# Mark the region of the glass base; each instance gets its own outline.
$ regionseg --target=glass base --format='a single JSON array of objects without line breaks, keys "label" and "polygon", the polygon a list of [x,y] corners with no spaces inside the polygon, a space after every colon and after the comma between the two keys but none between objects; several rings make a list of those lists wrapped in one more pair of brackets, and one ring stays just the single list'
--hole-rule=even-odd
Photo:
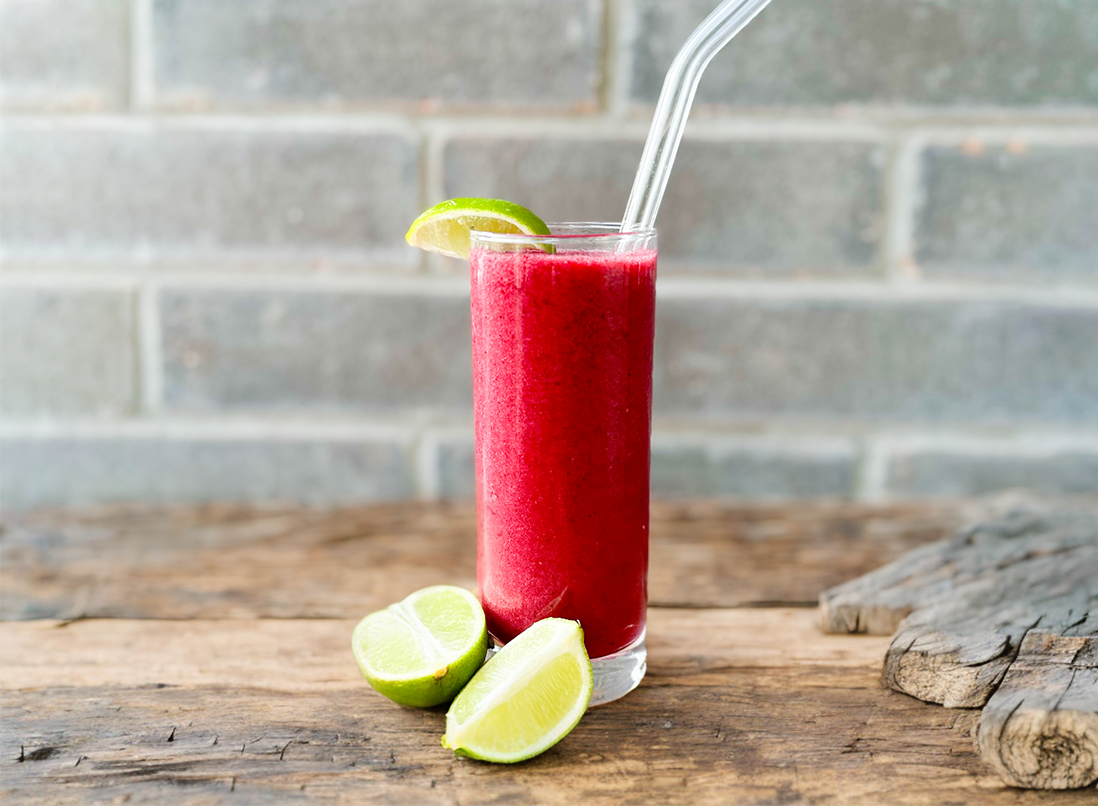
[{"label": "glass base", "polygon": [[[637,687],[645,675],[647,666],[646,630],[633,643],[618,652],[592,660],[593,678],[593,690],[589,708],[605,704],[621,698]],[[503,644],[493,636],[489,636],[491,640],[487,655],[486,661],[502,648]]]},{"label": "glass base", "polygon": [[647,655],[644,631],[638,639],[628,646],[618,652],[592,660],[594,687],[589,707],[593,707],[611,702],[622,697],[637,687],[645,675],[647,666]]}]

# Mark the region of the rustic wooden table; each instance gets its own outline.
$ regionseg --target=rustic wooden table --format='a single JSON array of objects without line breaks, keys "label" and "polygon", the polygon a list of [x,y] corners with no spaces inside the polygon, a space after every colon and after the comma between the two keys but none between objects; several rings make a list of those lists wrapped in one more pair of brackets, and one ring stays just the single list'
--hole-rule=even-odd
[{"label": "rustic wooden table", "polygon": [[592,711],[561,744],[535,760],[509,768],[457,758],[439,746],[445,713],[402,709],[373,692],[359,676],[348,647],[356,619],[425,585],[445,582],[474,587],[474,517],[468,506],[394,505],[334,511],[281,508],[127,508],[29,513],[4,518],[0,585],[3,717],[0,751],[0,793],[5,803],[64,804],[438,803],[1075,804],[1093,803],[1093,792],[1035,792],[1008,789],[981,763],[970,738],[976,712],[941,709],[882,688],[878,679],[888,637],[824,636],[817,630],[817,594],[952,531],[967,515],[964,505],[880,507],[834,504],[759,507],[687,504],[656,506],[653,515],[648,678],[628,698]]}]

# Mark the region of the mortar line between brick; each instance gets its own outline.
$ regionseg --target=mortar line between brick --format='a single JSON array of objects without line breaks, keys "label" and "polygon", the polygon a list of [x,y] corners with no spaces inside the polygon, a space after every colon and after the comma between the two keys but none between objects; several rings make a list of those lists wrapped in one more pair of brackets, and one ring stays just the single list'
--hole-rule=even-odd
[{"label": "mortar line between brick", "polygon": [[[768,448],[781,451],[831,454],[864,444],[867,461],[875,461],[876,454],[890,455],[895,451],[941,451],[961,454],[1036,457],[1068,452],[1098,453],[1098,429],[1079,429],[1069,424],[1056,423],[1043,430],[1034,427],[1004,434],[991,427],[953,425],[936,429],[924,424],[913,424],[910,431],[892,429],[861,431],[850,425],[824,420],[811,425],[773,422],[768,431],[730,430],[727,424],[695,423],[687,427],[662,424],[658,419],[652,439],[655,448],[708,446]],[[47,420],[7,416],[0,423],[0,436],[39,438],[84,438],[247,439],[356,441],[366,439],[384,439],[415,446],[422,437],[440,445],[443,441],[472,442],[474,429],[466,416],[445,418],[344,416],[327,420],[311,415],[277,415],[213,412],[205,414],[163,413],[155,417],[118,420],[80,419]],[[874,481],[870,471],[866,482]],[[873,488],[871,483],[858,489]]]},{"label": "mortar line between brick", "polygon": [[130,0],[130,110],[139,112],[152,107],[155,93],[154,82],[154,62],[151,0]]},{"label": "mortar line between brick", "polygon": [[[620,118],[605,116],[508,116],[498,115],[426,116],[383,111],[335,113],[328,111],[292,115],[280,110],[266,114],[253,114],[198,112],[184,115],[150,112],[142,114],[97,114],[58,116],[34,112],[8,112],[0,123],[0,128],[116,131],[183,130],[348,133],[376,132],[412,135],[419,130],[444,131],[460,136],[541,136],[644,139],[650,122],[647,114]],[[1098,145],[1098,118],[1065,120],[1038,119],[961,121],[945,123],[903,119],[860,119],[802,116],[786,111],[772,116],[747,113],[726,117],[692,115],[686,139],[728,138],[810,140],[884,140],[896,131],[914,134],[933,144],[959,144],[972,137],[999,144],[1015,138],[1048,145]],[[140,92],[154,95],[150,72],[148,85]],[[149,61],[154,57],[150,49],[140,57]],[[152,71],[151,63],[143,72]]]},{"label": "mortar line between brick", "polygon": [[[789,115],[773,118],[745,116],[718,118],[695,115],[691,117],[685,137],[687,141],[733,140],[766,141],[884,142],[898,135],[912,135],[935,144],[958,145],[974,137],[997,145],[1020,139],[1036,144],[1059,145],[1098,145],[1098,127],[1092,122],[1064,123],[988,124],[930,126],[884,121],[802,118]],[[442,117],[421,119],[424,126],[441,131],[452,137],[538,139],[542,138],[581,139],[642,140],[646,137],[650,122],[646,117],[629,117],[624,112],[621,116],[566,118],[514,118]]]},{"label": "mortar line between brick", "polygon": [[[425,130],[419,129],[416,145],[417,149],[416,160],[418,174],[417,178],[418,210],[426,210],[431,204],[431,145],[432,135]],[[429,267],[429,254],[422,250],[416,250],[416,268],[419,273],[425,273]]]},{"label": "mortar line between brick", "polygon": [[862,454],[857,476],[857,487],[855,491],[855,500],[868,503],[882,503],[887,499],[888,473],[888,456],[879,437],[875,435],[868,435],[862,442]]},{"label": "mortar line between brick", "polygon": [[888,181],[888,218],[886,228],[886,276],[894,282],[904,282],[919,279],[919,272],[914,257],[914,223],[919,203],[920,181],[918,166],[923,143],[917,136],[902,135],[894,146]]},{"label": "mortar line between brick", "polygon": [[873,282],[811,281],[782,283],[768,281],[674,278],[657,281],[657,300],[745,299],[868,301],[900,302],[921,301],[983,301],[1087,308],[1098,307],[1098,288],[1080,287],[1041,288],[1032,286],[1002,286],[929,282],[899,284],[888,281]]},{"label": "mortar line between brick", "polygon": [[867,448],[865,435],[854,440],[854,454],[851,486],[849,493],[851,500],[858,501],[866,501],[867,457]]},{"label": "mortar line between brick", "polygon": [[139,269],[132,272],[104,271],[100,272],[12,270],[6,269],[0,280],[0,288],[87,289],[109,289],[134,288],[146,283],[161,290],[188,290],[269,291],[315,293],[338,291],[401,295],[468,297],[468,278],[464,275],[423,277],[412,274],[353,274],[236,272],[232,273],[178,272],[169,271],[152,273]]},{"label": "mortar line between brick", "polygon": [[[351,113],[339,115],[328,112],[296,116],[287,115],[282,112],[250,115],[202,112],[175,114],[139,110],[133,114],[45,115],[41,113],[5,113],[0,120],[0,132],[5,128],[28,130],[103,131],[142,133],[154,131],[205,131],[356,134],[368,133],[413,135],[430,119],[389,113]],[[154,93],[156,88],[150,83],[149,90]]]},{"label": "mortar line between brick", "polygon": [[434,501],[440,499],[441,489],[439,469],[439,440],[432,431],[424,431],[418,437],[415,452],[416,486],[419,500],[428,501]]},{"label": "mortar line between brick", "polygon": [[250,417],[245,419],[219,419],[212,417],[202,419],[163,417],[122,421],[70,421],[14,420],[9,417],[0,423],[0,436],[45,439],[142,439],[189,440],[322,441],[345,442],[368,441],[389,441],[412,447],[421,428],[413,423],[400,424],[366,420],[351,422],[325,423],[312,419],[279,417],[275,418]]},{"label": "mortar line between brick", "polygon": [[[657,293],[658,300],[807,300],[910,302],[920,301],[993,302],[1086,309],[1098,308],[1098,286],[1067,286],[1051,287],[938,282],[844,281],[777,281],[699,277],[671,277],[658,280]],[[161,290],[196,290],[265,291],[311,293],[341,292],[464,298],[468,296],[468,280],[463,272],[447,275],[354,274],[162,272],[150,281]],[[69,271],[41,272],[7,269],[0,279],[0,288],[86,289],[105,288],[131,288],[150,278],[148,271],[94,273]]]},{"label": "mortar line between brick", "polygon": [[12,268],[9,261],[0,255],[0,264],[4,268],[0,276],[0,288],[30,288],[76,290],[136,290],[140,285],[143,273],[137,272],[132,273],[115,271],[95,272],[73,271],[38,271],[34,269]]},{"label": "mortar line between brick", "polygon": [[603,38],[601,102],[605,118],[617,121],[624,119],[627,107],[625,95],[625,86],[628,79],[628,49],[621,46],[631,33],[632,8],[626,8],[627,0],[605,0],[603,16]]},{"label": "mortar line between brick", "polygon": [[878,192],[881,211],[877,221],[877,240],[874,246],[874,268],[878,276],[891,280],[892,278],[890,245],[894,236],[893,218],[895,175],[899,148],[895,138],[887,147],[884,168],[882,172],[882,186]]},{"label": "mortar line between brick", "polygon": [[880,431],[870,435],[878,450],[888,456],[900,451],[946,452],[962,455],[998,455],[1014,457],[1036,457],[1077,450],[1083,452],[1098,452],[1098,432],[1092,429],[1079,431],[1062,429],[1047,433],[1038,433],[1031,431],[1018,432],[1008,435],[985,435],[975,434],[970,430],[945,430],[934,432],[899,433],[891,431]]},{"label": "mortar line between brick", "polygon": [[425,136],[426,140],[425,149],[426,153],[425,164],[425,197],[423,201],[425,207],[442,201],[446,198],[445,179],[445,156],[446,138],[440,131],[428,131]]},{"label": "mortar line between brick", "polygon": [[129,310],[131,318],[129,337],[129,343],[132,354],[130,358],[130,369],[133,374],[133,383],[131,392],[130,413],[139,416],[144,413],[144,398],[146,383],[146,375],[143,363],[141,294],[139,288],[129,295]]},{"label": "mortar line between brick", "polygon": [[652,436],[652,449],[685,448],[710,448],[721,450],[740,448],[765,448],[776,452],[800,455],[834,456],[850,454],[855,447],[856,440],[841,431],[830,432],[825,428],[804,432],[792,433],[779,431],[764,433],[730,433],[726,431],[706,431],[702,427],[683,430],[656,429]]},{"label": "mortar line between brick", "polygon": [[160,315],[158,302],[159,296],[155,287],[145,284],[138,289],[138,351],[140,390],[140,411],[146,415],[158,413],[163,406],[164,392],[163,367],[163,346]]}]

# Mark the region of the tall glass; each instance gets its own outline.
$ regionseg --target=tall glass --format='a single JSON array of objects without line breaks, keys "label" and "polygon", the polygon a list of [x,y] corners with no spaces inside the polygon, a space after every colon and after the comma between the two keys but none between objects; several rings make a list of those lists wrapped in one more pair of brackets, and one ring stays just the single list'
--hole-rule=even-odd
[{"label": "tall glass", "polygon": [[653,229],[621,234],[618,224],[552,224],[550,237],[473,232],[470,254],[478,540],[478,582],[490,633],[503,644],[540,618],[561,617],[580,621],[596,675],[592,706],[616,699],[636,687],[645,673],[651,407],[657,236]]}]

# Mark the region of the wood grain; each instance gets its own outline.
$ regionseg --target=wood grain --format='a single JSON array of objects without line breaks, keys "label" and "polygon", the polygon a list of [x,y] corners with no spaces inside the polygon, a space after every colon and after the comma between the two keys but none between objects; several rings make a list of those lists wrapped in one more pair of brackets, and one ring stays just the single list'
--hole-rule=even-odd
[{"label": "wood grain", "polygon": [[[475,588],[475,515],[468,505],[399,504],[329,511],[288,508],[213,507],[127,507],[31,513],[6,517],[0,544],[0,619],[108,617],[121,618],[351,618],[384,606],[421,587],[442,582]],[[814,605],[821,590],[890,561],[910,549],[950,533],[965,517],[958,505],[872,507],[838,503],[805,504],[792,507],[685,503],[657,505],[653,508],[649,590],[652,606],[719,607],[783,604]]]},{"label": "wood grain", "polygon": [[1079,793],[1018,793],[998,785],[975,756],[970,712],[940,710],[878,686],[878,665],[888,639],[860,636],[820,636],[813,611],[801,609],[705,610],[660,609],[651,611],[651,672],[641,688],[623,700],[592,711],[563,743],[530,763],[504,768],[456,758],[438,745],[444,714],[398,708],[359,681],[346,644],[350,621],[282,620],[25,622],[0,625],[0,634],[14,661],[4,665],[0,790],[6,803],[61,805],[93,803],[253,804],[318,803],[774,804],[779,803],[905,804],[956,803],[1083,806]]},{"label": "wood grain", "polygon": [[[350,652],[350,635],[357,620],[139,620],[87,619],[73,622],[47,620],[0,623],[6,656],[0,686],[5,689],[117,685],[144,687],[189,685],[270,686],[288,691],[349,686],[362,680]],[[817,630],[811,611],[800,609],[661,609],[650,609],[648,642],[652,656],[661,658],[648,677],[660,684],[663,675],[669,683],[688,677],[693,685],[720,685],[720,671],[730,665],[747,665],[758,668],[793,667],[823,663],[836,668],[879,664],[888,640],[880,638],[824,636]]]},{"label": "wood grain", "polygon": [[7,515],[0,541],[0,614],[10,622],[0,624],[2,719],[0,726],[0,800],[15,804],[289,804],[430,803],[904,804],[1083,805],[1082,792],[1030,793],[1007,789],[975,753],[973,712],[941,710],[881,687],[878,673],[888,638],[821,635],[809,604],[823,590],[953,532],[975,510],[968,504],[875,507],[837,503],[758,507],[685,502],[653,507],[649,677],[631,696],[589,713],[574,733],[546,755],[513,768],[457,759],[439,746],[443,713],[401,709],[373,692],[359,677],[348,648],[351,625],[363,614],[436,581],[474,586],[475,524],[471,508],[459,505],[384,505],[332,511],[271,507],[124,507]]}]

